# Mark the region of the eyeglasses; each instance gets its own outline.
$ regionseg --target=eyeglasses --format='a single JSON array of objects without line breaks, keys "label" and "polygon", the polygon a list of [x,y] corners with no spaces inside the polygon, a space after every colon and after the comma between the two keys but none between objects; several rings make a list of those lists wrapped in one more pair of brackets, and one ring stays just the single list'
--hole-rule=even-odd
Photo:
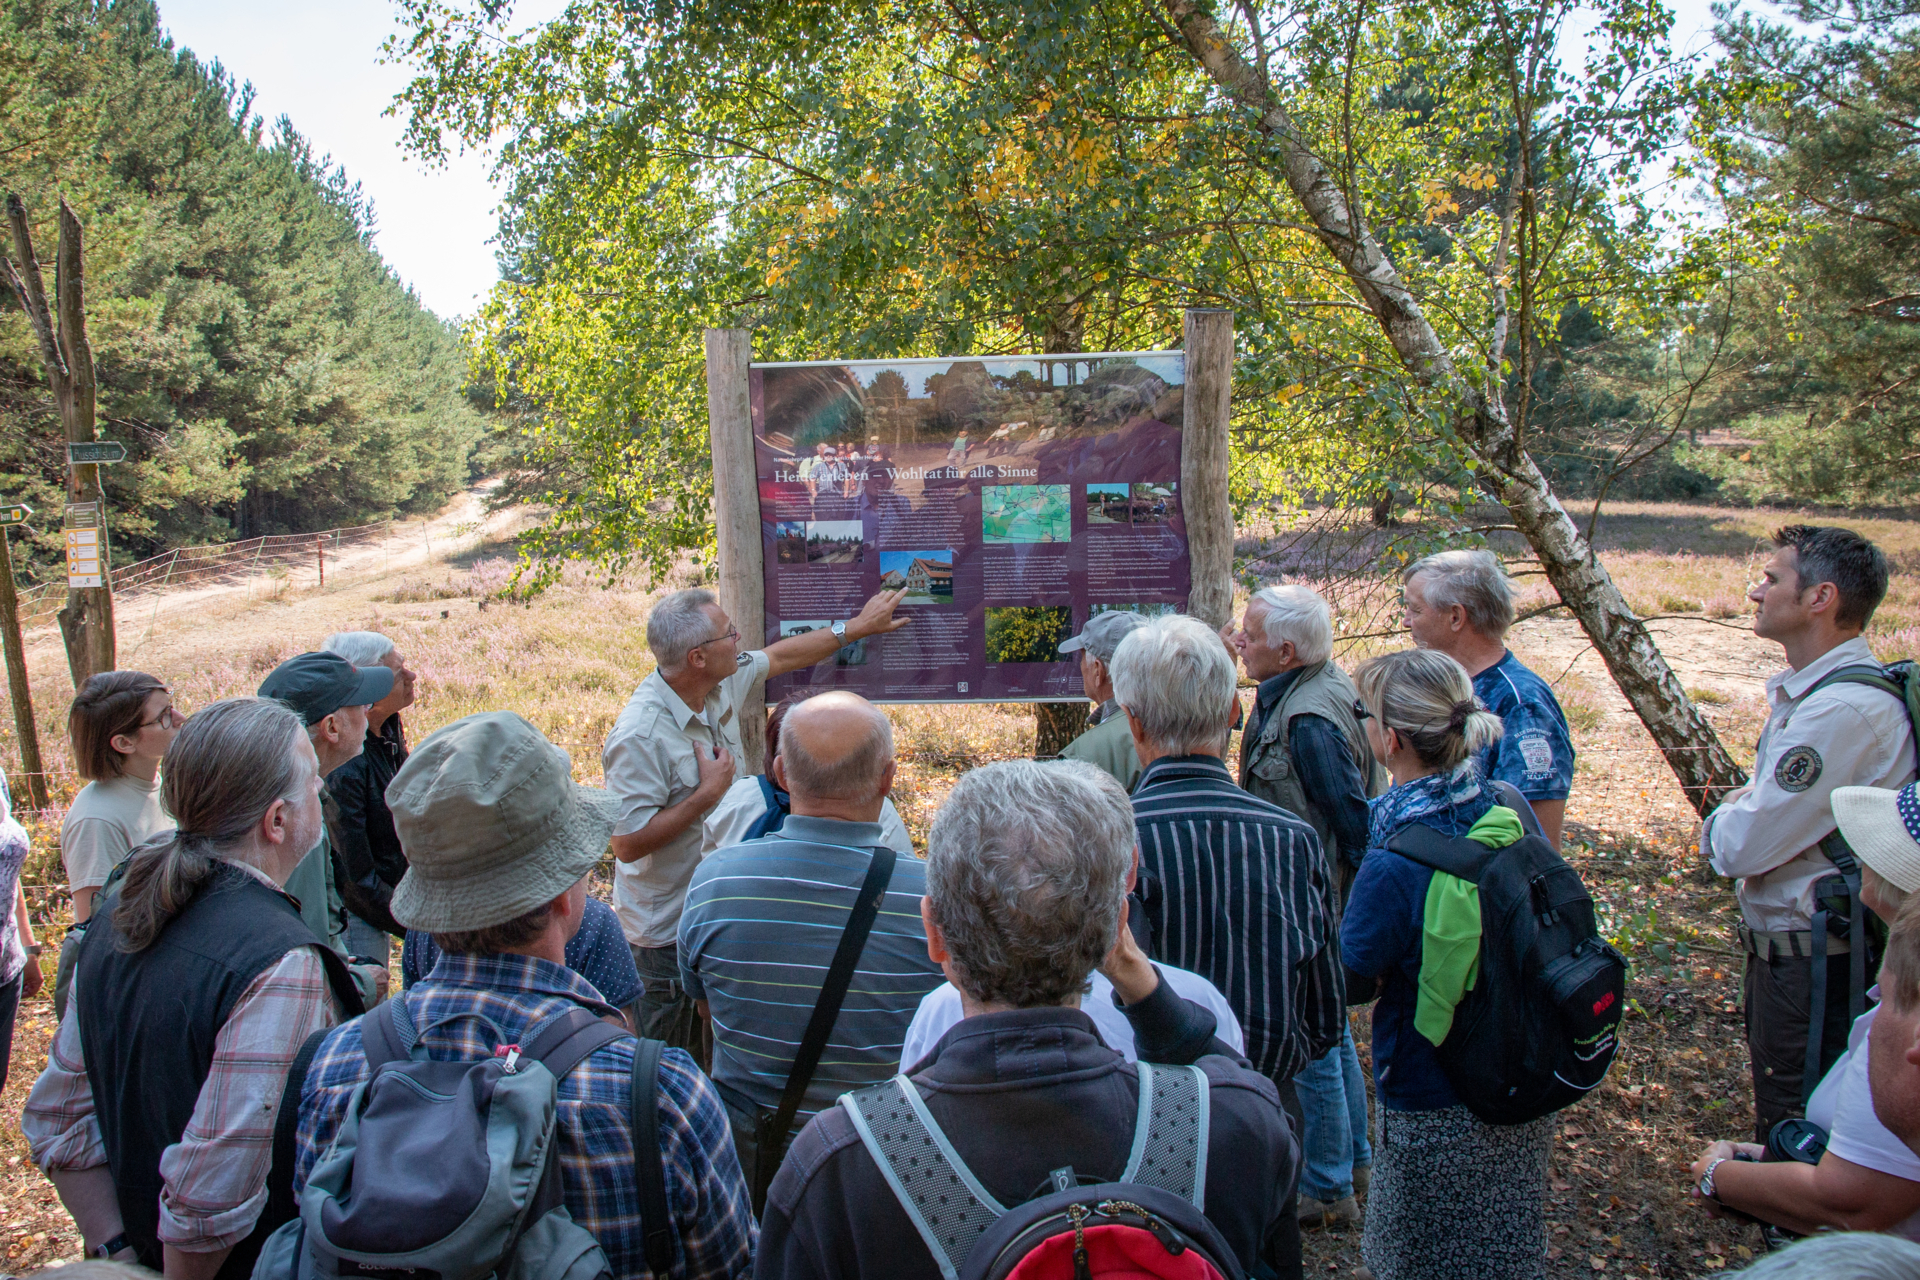
[{"label": "eyeglasses", "polygon": [[1356,699],[1353,705],[1353,712],[1357,720],[1364,720],[1374,718],[1372,714],[1365,706],[1361,700]]},{"label": "eyeglasses", "polygon": [[730,628],[726,633],[709,638],[694,647],[699,647],[718,642],[730,640],[738,640],[742,633],[736,628]]},{"label": "eyeglasses", "polygon": [[173,728],[183,724],[186,717],[177,710],[172,704],[167,704],[155,718],[138,723],[135,727],[136,732],[148,727],[161,726],[159,727]]}]

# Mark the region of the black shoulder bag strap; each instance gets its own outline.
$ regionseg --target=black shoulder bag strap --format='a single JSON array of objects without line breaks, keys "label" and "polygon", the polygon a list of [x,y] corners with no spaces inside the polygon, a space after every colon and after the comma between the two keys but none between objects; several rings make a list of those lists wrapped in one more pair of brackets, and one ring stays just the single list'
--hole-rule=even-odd
[{"label": "black shoulder bag strap", "polygon": [[666,1277],[671,1269],[673,1236],[670,1224],[671,1216],[665,1185],[664,1158],[660,1145],[657,1111],[657,1078],[664,1041],[642,1038],[636,1044],[632,1076],[632,1113],[636,1179],[641,1205],[644,1254],[650,1272],[656,1277]]},{"label": "black shoulder bag strap", "polygon": [[786,1150],[790,1127],[810,1085],[838,1017],[856,967],[878,913],[880,901],[891,878],[897,856],[892,848],[879,844],[870,850],[870,863],[794,1061],[776,1112],[759,1114],[752,1189],[754,1211],[763,1212],[767,1190]]},{"label": "black shoulder bag strap", "polygon": [[298,1215],[298,1203],[293,1191],[294,1168],[297,1161],[297,1132],[301,1099],[308,1070],[321,1044],[335,1027],[323,1027],[310,1034],[300,1046],[289,1068],[275,1120],[268,1180],[268,1198],[260,1220],[271,1229],[291,1220]]},{"label": "black shoulder bag strap", "polygon": [[1510,808],[1516,812],[1526,833],[1544,838],[1545,833],[1531,804],[1512,784],[1503,780],[1492,780],[1489,786],[1497,804]]}]

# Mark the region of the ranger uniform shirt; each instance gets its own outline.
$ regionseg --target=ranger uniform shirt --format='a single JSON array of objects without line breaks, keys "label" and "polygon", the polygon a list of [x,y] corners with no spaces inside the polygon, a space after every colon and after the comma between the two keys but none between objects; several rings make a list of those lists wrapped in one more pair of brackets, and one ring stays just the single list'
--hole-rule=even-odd
[{"label": "ranger uniform shirt", "polygon": [[1795,932],[1810,928],[1813,884],[1834,869],[1817,844],[1836,828],[1829,804],[1833,790],[1844,785],[1898,788],[1915,779],[1915,747],[1904,704],[1883,691],[1856,684],[1834,684],[1808,696],[1820,679],[1843,668],[1879,664],[1863,637],[1841,643],[1803,669],[1790,669],[1767,680],[1770,715],[1759,741],[1752,782],[1732,794],[1704,822],[1701,843],[1717,873],[1738,879],[1737,892],[1747,926],[1760,931]]},{"label": "ranger uniform shirt", "polygon": [[[740,654],[737,670],[707,697],[701,710],[690,708],[656,670],[644,679],[621,712],[602,750],[605,785],[621,802],[613,835],[629,835],[642,829],[660,811],[689,797],[699,784],[695,744],[732,752],[736,778],[747,776],[748,767],[739,735],[737,708],[752,684],[766,675],[770,663],[763,650]],[[655,949],[675,945],[686,889],[701,856],[704,824],[696,819],[678,836],[646,857],[616,864],[614,906],[629,943]]]}]

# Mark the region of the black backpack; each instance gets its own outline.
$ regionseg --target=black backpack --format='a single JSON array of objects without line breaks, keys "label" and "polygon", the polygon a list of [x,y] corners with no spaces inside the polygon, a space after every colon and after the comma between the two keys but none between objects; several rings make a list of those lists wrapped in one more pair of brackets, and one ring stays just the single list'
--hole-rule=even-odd
[{"label": "black backpack", "polygon": [[1473,840],[1445,836],[1427,826],[1411,825],[1392,836],[1385,847],[1417,862],[1478,885],[1483,928],[1478,978],[1456,1008],[1452,1028],[1436,1053],[1454,1091],[1475,1115],[1489,1124],[1523,1124],[1574,1103],[1604,1080],[1616,1051],[1625,1002],[1626,959],[1598,933],[1592,901],[1580,877],[1535,829],[1505,848],[1491,849]]},{"label": "black backpack", "polygon": [[[1837,828],[1821,840],[1819,850],[1835,866],[1835,873],[1818,879],[1813,888],[1814,910],[1811,920],[1811,979],[1808,1040],[1803,1073],[1803,1102],[1810,1099],[1829,1063],[1824,1034],[1828,988],[1828,937],[1840,937],[1849,940],[1849,1018],[1857,1020],[1864,1011],[1866,992],[1877,972],[1888,934],[1886,924],[1860,902],[1861,875],[1857,857]],[[1903,660],[1884,667],[1864,664],[1839,669],[1820,679],[1801,700],[1801,705],[1816,692],[1834,684],[1859,684],[1880,690],[1899,701],[1905,709],[1915,744],[1916,765],[1920,767],[1920,679],[1914,679],[1915,662]]]}]

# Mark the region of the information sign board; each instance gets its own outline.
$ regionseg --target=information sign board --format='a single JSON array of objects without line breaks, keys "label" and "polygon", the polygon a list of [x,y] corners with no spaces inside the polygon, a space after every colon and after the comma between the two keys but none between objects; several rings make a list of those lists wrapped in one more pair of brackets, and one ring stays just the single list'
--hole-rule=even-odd
[{"label": "information sign board", "polygon": [[877,589],[904,587],[905,629],[846,646],[833,661],[768,682],[770,701],[800,687],[844,687],[878,702],[1043,701],[1083,697],[1077,655],[1061,656],[1057,646],[1103,609],[1130,609],[1153,615],[1185,610],[1191,575],[1179,488],[1185,357],[1179,352],[754,365],[749,378],[763,534],[767,643],[851,617]]}]

